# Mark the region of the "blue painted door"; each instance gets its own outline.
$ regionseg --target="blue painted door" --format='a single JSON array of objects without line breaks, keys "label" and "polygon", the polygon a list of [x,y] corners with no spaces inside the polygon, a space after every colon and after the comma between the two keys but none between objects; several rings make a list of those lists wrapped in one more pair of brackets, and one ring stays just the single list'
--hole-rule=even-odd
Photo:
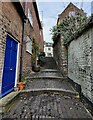
[{"label": "blue painted door", "polygon": [[17,54],[18,43],[11,37],[8,35],[7,34],[6,47],[5,53],[4,64],[3,75],[2,79],[2,83],[1,96],[3,96],[7,94],[13,90],[14,88],[15,80],[16,68]]}]

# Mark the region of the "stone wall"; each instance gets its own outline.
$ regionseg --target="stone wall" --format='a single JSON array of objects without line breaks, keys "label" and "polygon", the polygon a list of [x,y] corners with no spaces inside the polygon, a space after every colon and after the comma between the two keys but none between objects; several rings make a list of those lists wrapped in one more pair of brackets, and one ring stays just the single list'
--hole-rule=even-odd
[{"label": "stone wall", "polygon": [[81,91],[85,97],[93,103],[93,38],[92,40],[93,36],[93,28],[89,29],[76,39],[71,42],[68,48],[68,77],[73,80],[73,81],[81,86]]}]

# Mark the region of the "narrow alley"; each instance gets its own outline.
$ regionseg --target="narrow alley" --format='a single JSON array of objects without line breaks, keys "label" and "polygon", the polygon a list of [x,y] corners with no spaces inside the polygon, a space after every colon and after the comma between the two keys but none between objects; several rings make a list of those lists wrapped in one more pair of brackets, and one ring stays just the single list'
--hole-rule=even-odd
[{"label": "narrow alley", "polygon": [[71,120],[93,120],[93,38],[93,0],[87,1],[74,1],[50,0],[43,1],[45,0],[6,0],[8,1],[0,0],[0,120],[56,120],[70,119]]},{"label": "narrow alley", "polygon": [[53,58],[46,58],[45,60],[45,64],[41,71],[37,73],[34,73],[28,76],[27,80],[27,84],[25,90],[21,92],[15,101],[15,102],[9,110],[4,114],[3,115],[3,119],[10,120],[10,118],[14,120],[19,120],[28,118],[28,120],[37,120],[35,119],[42,120],[48,119],[53,120],[61,120],[65,118],[76,118],[80,119],[82,118],[88,120],[92,120],[93,117],[92,116],[89,111],[88,111],[80,100],[79,98],[79,94],[75,91],[71,84],[69,83],[67,79],[63,78],[63,77],[59,71],[55,62]]}]

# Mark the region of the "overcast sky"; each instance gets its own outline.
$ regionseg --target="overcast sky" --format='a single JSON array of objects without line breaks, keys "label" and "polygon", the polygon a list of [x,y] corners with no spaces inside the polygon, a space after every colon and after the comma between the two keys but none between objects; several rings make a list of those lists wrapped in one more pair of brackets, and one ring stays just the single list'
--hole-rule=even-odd
[{"label": "overcast sky", "polygon": [[[53,2],[47,2],[48,0],[45,2],[43,1],[42,3],[42,0],[35,0],[37,1],[38,9],[39,9],[40,19],[43,20],[43,29],[44,37],[44,41],[51,42],[52,42],[50,29],[55,25],[56,25],[58,14],[60,14],[67,6],[70,2],[71,2],[73,1],[67,2],[60,2],[61,1],[60,0],[55,1],[57,0],[52,1],[54,0],[50,0]],[[81,8],[89,15],[91,15],[91,2],[74,2],[74,3],[77,7]],[[85,0],[81,0],[83,1]],[[58,2],[56,1],[60,1]]]}]

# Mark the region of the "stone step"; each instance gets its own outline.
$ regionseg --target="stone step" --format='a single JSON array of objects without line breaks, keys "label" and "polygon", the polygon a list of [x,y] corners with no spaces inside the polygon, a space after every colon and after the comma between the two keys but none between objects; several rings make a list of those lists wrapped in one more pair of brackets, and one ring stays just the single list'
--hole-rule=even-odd
[{"label": "stone step", "polygon": [[46,57],[45,59],[45,63],[44,68],[49,69],[57,69],[57,65],[53,57]]},{"label": "stone step", "polygon": [[64,89],[50,88],[40,88],[42,89],[38,88],[40,89],[31,89],[20,91],[23,93],[27,93],[31,92],[31,93],[39,95],[38,94],[48,93],[46,94],[51,93],[60,94],[64,96],[67,96],[75,98],[79,98],[79,94],[80,93],[69,90]]},{"label": "stone step", "polygon": [[63,77],[55,76],[36,76],[32,77],[26,77],[27,80],[39,79],[37,80],[42,79],[51,79],[49,80],[54,79],[58,79],[56,80],[61,79],[63,79]]},{"label": "stone step", "polygon": [[45,72],[55,72],[55,73],[60,71],[56,69],[44,69],[40,71],[42,72],[40,73]]}]

